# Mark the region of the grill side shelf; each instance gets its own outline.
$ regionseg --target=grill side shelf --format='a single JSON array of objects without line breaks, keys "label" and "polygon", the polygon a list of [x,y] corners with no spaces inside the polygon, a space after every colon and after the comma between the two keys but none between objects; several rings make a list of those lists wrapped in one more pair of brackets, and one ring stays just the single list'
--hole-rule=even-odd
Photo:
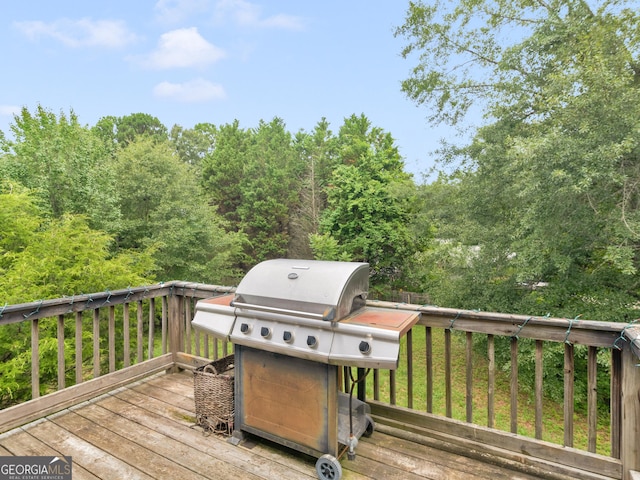
[{"label": "grill side shelf", "polygon": [[195,329],[223,340],[229,341],[230,337],[235,321],[235,309],[230,305],[235,295],[231,294],[224,296],[201,300],[196,303],[195,314],[191,324]]}]

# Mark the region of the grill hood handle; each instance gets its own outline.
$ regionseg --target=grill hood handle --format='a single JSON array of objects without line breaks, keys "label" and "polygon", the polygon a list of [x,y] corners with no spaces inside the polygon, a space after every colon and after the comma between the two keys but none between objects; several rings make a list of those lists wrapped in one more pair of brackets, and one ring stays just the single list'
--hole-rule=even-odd
[{"label": "grill hood handle", "polygon": [[290,316],[300,317],[326,321],[331,321],[335,320],[335,308],[331,307],[326,310],[321,314],[314,313],[306,311],[299,311],[267,306],[240,302],[234,300],[229,304],[233,307],[264,312],[268,313],[272,313]]}]

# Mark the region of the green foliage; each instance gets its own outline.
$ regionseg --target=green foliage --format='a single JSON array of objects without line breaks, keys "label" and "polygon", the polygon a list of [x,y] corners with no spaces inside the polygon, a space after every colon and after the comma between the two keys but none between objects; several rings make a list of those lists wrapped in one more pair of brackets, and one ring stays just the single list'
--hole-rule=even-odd
[{"label": "green foliage", "polygon": [[[437,226],[436,241],[420,259],[433,272],[422,279],[435,303],[455,307],[551,316],[628,322],[637,317],[640,234],[639,105],[637,101],[640,85],[640,17],[633,3],[622,1],[511,2],[504,0],[460,0],[456,2],[411,2],[404,23],[395,33],[409,41],[402,55],[418,61],[402,88],[415,102],[431,107],[431,121],[457,124],[475,107],[483,111],[485,122],[467,147],[447,150],[444,157],[457,170],[454,175],[424,189],[423,193],[434,205],[423,204],[423,215]],[[586,351],[576,347],[576,385],[579,406],[586,396]],[[531,344],[523,341],[521,377],[525,388],[533,383],[533,352]],[[555,365],[562,372],[563,345],[545,349],[545,367]],[[562,395],[562,373],[545,383],[545,393],[556,399]],[[509,347],[496,345],[496,352],[508,353]],[[608,362],[599,359],[605,371]],[[508,369],[508,358],[500,359]]]},{"label": "green foliage", "polygon": [[316,260],[339,261],[351,261],[351,258],[348,253],[342,250],[337,240],[329,234],[325,233],[326,234],[310,234],[309,239],[311,249],[314,253],[314,257]]},{"label": "green foliage", "polygon": [[[638,117],[638,63],[640,17],[623,2],[588,4],[580,1],[541,3],[463,0],[452,4],[411,2],[404,25],[395,32],[409,40],[404,56],[419,54],[418,64],[402,88],[417,102],[435,106],[434,120],[458,121],[475,101],[482,107],[489,122],[478,130],[471,145],[454,153],[460,160],[461,172],[447,185],[456,209],[457,229],[440,221],[438,235],[470,248],[477,245],[477,255],[469,256],[471,268],[456,271],[463,285],[479,280],[496,292],[511,290],[515,293],[465,298],[479,308],[501,307],[513,311],[536,307],[564,313],[569,307],[592,313],[599,319],[625,320],[637,298],[637,254],[640,238],[636,224],[638,211]],[[550,283],[543,293],[522,288],[541,282]],[[610,310],[612,293],[626,308]],[[426,213],[442,219],[443,211]],[[520,35],[504,36],[517,27]],[[473,286],[462,290],[473,296]]]},{"label": "green foliage", "polygon": [[292,258],[313,258],[312,251],[316,252],[316,258],[323,256],[318,253],[317,247],[311,247],[320,228],[320,218],[323,211],[327,206],[327,195],[326,190],[331,181],[332,172],[341,162],[338,152],[338,146],[337,139],[329,128],[329,124],[324,117],[309,134],[301,130],[296,134],[294,147],[300,160],[306,164],[306,172],[302,174],[300,186],[300,195],[298,208],[292,211],[290,224],[291,238],[288,255]]},{"label": "green foliage", "polygon": [[4,189],[0,188],[0,224],[3,228],[0,232],[0,273],[11,264],[13,255],[20,252],[28,245],[39,226],[38,210],[31,195],[19,186],[7,185]]},{"label": "green foliage", "polygon": [[218,206],[220,213],[246,235],[249,241],[246,245],[245,252],[248,258],[247,266],[265,259],[286,256],[290,239],[289,233],[290,213],[298,207],[300,179],[305,167],[294,151],[292,135],[286,131],[283,121],[276,118],[269,123],[261,121],[255,130],[240,130],[238,122],[220,127],[216,140],[216,148],[202,162],[202,186],[211,203]]},{"label": "green foliage", "polygon": [[166,141],[168,138],[167,128],[161,123],[159,119],[148,114],[142,113],[135,113],[121,117],[107,116],[100,119],[94,127],[93,131],[106,145],[124,147],[136,139],[141,136],[153,139],[160,142]]},{"label": "green foliage", "polygon": [[199,123],[191,129],[185,129],[178,125],[174,125],[171,130],[169,137],[173,146],[183,162],[190,164],[197,176],[199,173],[200,165],[203,158],[214,150],[216,144],[217,128],[215,125],[206,123]]},{"label": "green foliage", "polygon": [[92,292],[148,283],[153,265],[150,254],[146,252],[137,253],[122,251],[113,257],[110,253],[111,237],[104,233],[90,229],[84,219],[78,216],[65,215],[61,218],[44,223],[39,230],[32,234],[27,245],[23,249],[13,252],[0,280],[0,291],[3,301],[9,303],[21,303],[37,299],[56,298],[86,292]]},{"label": "green foliage", "polygon": [[244,166],[252,132],[240,128],[239,121],[220,126],[216,138],[216,148],[204,157],[202,164],[201,186],[210,203],[217,206],[219,213],[228,220],[237,224],[240,220],[237,211],[243,200],[242,190],[246,177],[244,173]]},{"label": "green foliage", "polygon": [[33,115],[24,107],[20,115],[15,117],[15,123],[11,127],[15,140],[8,143],[12,152],[0,157],[0,176],[6,180],[18,183],[32,191],[40,206],[52,216],[58,218],[68,213],[85,215],[93,228],[114,232],[119,220],[114,176],[107,161],[108,153],[104,145],[86,128],[80,125],[74,111],[68,117],[62,113],[57,117],[39,105]]},{"label": "green foliage", "polygon": [[240,253],[244,236],[226,232],[226,225],[211,206],[200,196],[196,178],[188,166],[176,156],[170,144],[141,136],[117,152],[114,168],[120,180],[122,227],[118,240],[119,248],[139,250],[152,247],[159,275],[166,279],[183,279],[191,281],[217,283],[237,279],[237,273],[233,267]]},{"label": "green foliage", "polygon": [[374,284],[381,284],[400,279],[404,267],[416,250],[416,242],[410,227],[414,196],[413,184],[409,175],[402,170],[403,164],[390,135],[377,128],[370,128],[370,124],[364,115],[359,117],[353,116],[346,120],[339,134],[340,153],[344,164],[335,168],[327,192],[328,204],[321,221],[321,232],[335,239],[333,243],[321,237],[314,237],[314,247],[324,249],[313,252],[318,256],[327,255],[326,246],[335,250],[335,244],[339,245],[338,257],[370,262]]},{"label": "green foliage", "polygon": [[[151,283],[153,279],[150,274],[154,267],[150,252],[131,252],[122,250],[114,256],[109,250],[113,240],[108,234],[91,229],[83,216],[66,214],[59,218],[51,219],[44,216],[35,204],[34,197],[27,192],[12,192],[0,193],[0,217],[7,233],[0,236],[0,304],[14,304],[106,290]],[[29,321],[16,324],[4,325],[0,330],[0,406],[30,398],[31,345]],[[39,332],[41,387],[43,394],[57,379],[57,344],[55,319],[40,321]],[[74,352],[74,336],[65,336],[65,359],[70,365]]]}]

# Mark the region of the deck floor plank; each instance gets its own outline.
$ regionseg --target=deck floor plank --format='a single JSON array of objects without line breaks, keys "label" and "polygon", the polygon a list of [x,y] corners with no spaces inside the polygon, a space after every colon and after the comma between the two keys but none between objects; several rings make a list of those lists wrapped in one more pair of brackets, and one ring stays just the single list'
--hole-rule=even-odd
[{"label": "deck floor plank", "polygon": [[99,448],[105,450],[107,449],[116,457],[153,478],[160,479],[165,479],[170,471],[174,478],[180,478],[186,480],[200,480],[201,476],[192,470],[184,467],[148,448],[142,446],[74,412],[69,412],[65,415],[57,417],[53,422],[69,431],[74,432],[81,438]]},{"label": "deck floor plank", "polygon": [[[316,480],[315,458],[250,435],[238,446],[232,446],[223,435],[207,435],[195,425],[193,375],[188,373],[176,374],[159,374],[118,389],[0,436],[0,455],[65,455],[73,457],[74,479],[87,480],[122,478],[147,480],[152,479],[275,479]],[[343,480],[399,479],[404,480],[454,480],[469,479],[492,480],[532,480],[532,477],[399,438],[390,431],[377,431],[369,438],[361,438],[355,461],[342,459]]]},{"label": "deck floor plank", "polygon": [[218,459],[240,470],[233,478],[244,478],[239,472],[245,476],[254,475],[260,478],[287,478],[305,480],[313,478],[313,468],[306,464],[289,459],[278,458],[279,462],[273,459],[266,461],[260,450],[234,447],[223,438],[213,435],[205,435],[201,429],[194,427],[194,417],[186,418],[180,410],[173,410],[173,406],[166,404],[156,399],[149,399],[135,390],[125,391],[111,397],[100,400],[97,404],[127,419],[128,421],[150,426],[167,438],[178,440],[205,455]]},{"label": "deck floor plank", "polygon": [[[73,465],[79,465],[101,479],[123,478],[139,480],[149,480],[154,478],[133,467],[112,454],[112,448],[101,448],[81,438],[71,431],[62,427],[50,420],[46,420],[28,428],[27,431],[45,443],[61,451],[66,455],[73,457]],[[56,415],[64,416],[69,412],[62,412]]]},{"label": "deck floor plank", "polygon": [[[134,430],[131,420],[98,404],[93,404],[81,409],[77,413],[93,423],[103,426],[116,434],[164,457],[167,461],[175,463],[193,471],[200,477],[224,480],[234,480],[238,478],[246,478],[250,480],[260,478],[231,465],[223,460],[216,458],[180,441],[157,432],[153,425],[137,424]],[[160,421],[167,421],[161,417]]]},{"label": "deck floor plank", "polygon": [[[6,450],[4,447],[3,439],[0,438],[0,455],[25,456],[58,456],[69,455],[43,442],[28,432],[23,430],[17,430],[6,443]],[[97,477],[79,465],[72,462],[72,473],[74,480],[97,480]]]}]

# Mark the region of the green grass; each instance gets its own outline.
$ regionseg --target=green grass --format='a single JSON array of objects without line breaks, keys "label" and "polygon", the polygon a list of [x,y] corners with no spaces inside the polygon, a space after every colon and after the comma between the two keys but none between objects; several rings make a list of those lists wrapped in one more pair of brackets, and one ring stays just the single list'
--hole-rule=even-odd
[{"label": "green grass", "polygon": [[[452,395],[452,418],[466,422],[466,372],[465,335],[454,332],[451,343]],[[413,409],[426,411],[426,345],[424,328],[413,328]],[[488,362],[486,356],[474,351],[472,358],[473,370],[473,424],[487,426]],[[446,416],[444,334],[442,330],[434,330],[432,339],[433,357],[433,414]],[[495,417],[493,428],[510,432],[510,388],[509,373],[501,370],[498,364],[496,368],[494,406]],[[546,399],[543,402],[543,440],[562,445],[564,440],[563,404]],[[518,397],[518,434],[535,438],[535,424],[534,395],[523,388],[519,388]],[[399,367],[396,373],[396,405],[408,407],[407,388],[407,378],[406,341],[402,341]],[[586,414],[574,413],[574,448],[587,450],[588,440],[587,436],[588,430]],[[610,440],[609,417],[598,418],[597,454],[610,455]],[[390,381],[388,371],[380,371],[379,381],[380,401],[390,402]],[[374,398],[373,374],[367,378],[367,398]]]}]

